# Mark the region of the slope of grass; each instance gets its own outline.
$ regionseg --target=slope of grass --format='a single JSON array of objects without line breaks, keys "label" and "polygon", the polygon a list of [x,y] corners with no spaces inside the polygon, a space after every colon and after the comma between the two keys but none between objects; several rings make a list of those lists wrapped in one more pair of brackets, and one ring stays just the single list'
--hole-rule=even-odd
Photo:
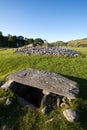
[{"label": "slope of grass", "polygon": [[83,39],[73,40],[68,42],[68,45],[74,47],[87,47],[87,38],[85,38]]},{"label": "slope of grass", "polygon": [[[5,123],[6,124],[10,125],[10,129],[13,130],[78,130],[76,129],[82,130],[86,130],[87,128],[87,115],[86,117],[87,109],[87,48],[74,48],[74,49],[79,51],[81,55],[82,56],[76,57],[67,57],[47,56],[32,56],[15,54],[14,49],[0,50],[0,80],[3,81],[5,77],[9,74],[22,69],[27,68],[35,68],[52,72],[59,73],[79,83],[80,87],[80,92],[79,97],[70,104],[70,107],[78,111],[80,115],[80,119],[79,122],[74,123],[70,123],[63,117],[62,112],[63,110],[59,108],[57,110],[54,106],[52,109],[46,116],[43,115],[39,112],[35,113],[24,107],[20,107],[17,103],[14,95],[12,95],[12,93],[7,91],[5,92],[4,92],[0,90],[0,96],[4,95],[3,96],[5,97],[4,101],[0,101],[0,129],[2,129],[2,127]],[[14,104],[13,104],[8,107],[5,106],[5,99],[9,97],[13,97]],[[54,120],[46,125],[45,121],[51,118],[54,118]],[[58,115],[61,115],[61,119],[58,119]]]}]

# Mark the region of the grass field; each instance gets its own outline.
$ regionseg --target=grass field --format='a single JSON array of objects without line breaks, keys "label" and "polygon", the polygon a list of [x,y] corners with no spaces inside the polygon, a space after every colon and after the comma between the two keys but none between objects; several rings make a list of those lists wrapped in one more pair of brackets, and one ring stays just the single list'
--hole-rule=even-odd
[{"label": "grass field", "polygon": [[[7,107],[3,105],[5,101],[4,99],[4,102],[0,102],[0,129],[1,129],[3,125],[7,124],[9,125],[10,123],[10,129],[13,130],[87,130],[87,48],[72,48],[78,51],[81,55],[78,57],[65,57],[59,56],[61,57],[53,56],[42,56],[36,55],[38,56],[32,56],[16,54],[14,51],[14,49],[6,49],[0,50],[0,79],[1,83],[5,79],[7,75],[16,71],[21,70],[25,68],[36,68],[40,70],[44,70],[61,74],[79,83],[80,87],[80,90],[79,97],[71,103],[71,105],[72,109],[76,109],[79,112],[80,118],[79,122],[75,123],[70,123],[66,121],[62,114],[62,109],[58,108],[59,109],[53,108],[52,107],[52,111],[48,114],[45,116],[38,112],[39,113],[34,113],[32,112],[28,109],[24,107],[20,107],[17,103],[13,94],[11,93],[13,92],[6,92],[6,94],[2,91],[0,89],[0,94],[5,96],[5,98],[10,97],[12,97],[14,100],[14,104],[8,107]],[[54,120],[48,124],[45,124],[45,121],[51,118],[54,118]],[[61,120],[58,120],[57,117],[58,114],[60,114],[62,118]],[[9,118],[9,114],[10,116],[12,118]]]}]

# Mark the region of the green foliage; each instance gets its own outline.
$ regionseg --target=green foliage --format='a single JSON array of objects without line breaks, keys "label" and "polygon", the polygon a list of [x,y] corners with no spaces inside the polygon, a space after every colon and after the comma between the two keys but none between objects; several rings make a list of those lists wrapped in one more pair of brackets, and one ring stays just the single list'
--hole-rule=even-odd
[{"label": "green foliage", "polygon": [[[44,70],[52,72],[59,73],[79,83],[80,87],[80,92],[79,97],[75,100],[71,102],[68,102],[71,108],[74,110],[78,111],[80,118],[79,122],[73,123],[69,123],[64,117],[62,113],[63,109],[54,107],[51,107],[49,113],[46,115],[45,116],[38,112],[35,113],[24,107],[19,105],[18,104],[14,95],[10,90],[5,92],[2,90],[0,90],[0,96],[2,96],[6,98],[4,100],[0,102],[0,129],[2,129],[2,126],[6,124],[10,126],[10,130],[86,130],[87,128],[87,115],[86,117],[87,109],[87,48],[72,48],[80,52],[81,56],[77,57],[68,57],[58,56],[60,57],[54,56],[41,56],[37,55],[32,56],[16,54],[14,49],[6,49],[0,50],[0,79],[1,81],[9,74],[16,71],[21,70],[28,67],[32,68],[36,68],[40,70]],[[6,99],[9,97],[13,98],[13,104],[7,107],[5,104],[4,106]],[[51,122],[46,124],[46,121],[52,118],[55,119]],[[58,118],[59,115],[62,118]]]},{"label": "green foliage", "polygon": [[44,41],[40,38],[36,38],[34,41],[34,46],[41,45],[39,46],[43,45]]},{"label": "green foliage", "polygon": [[[25,38],[22,36],[13,36],[9,34],[7,35],[9,36],[3,36],[2,32],[0,32],[0,47],[10,47],[8,48],[16,47],[20,47],[25,45],[32,44],[35,46],[40,45],[40,46],[44,44],[44,41],[40,38],[36,38],[35,40],[32,38]],[[45,41],[46,43],[46,40]]]},{"label": "green foliage", "polygon": [[28,38],[25,44],[28,45],[29,44],[33,44],[34,43],[34,39],[30,38],[29,40]]}]

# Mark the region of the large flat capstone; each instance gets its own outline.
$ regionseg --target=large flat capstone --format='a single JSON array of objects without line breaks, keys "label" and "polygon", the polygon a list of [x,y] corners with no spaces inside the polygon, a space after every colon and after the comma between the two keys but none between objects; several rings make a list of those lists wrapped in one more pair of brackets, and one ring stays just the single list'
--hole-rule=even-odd
[{"label": "large flat capstone", "polygon": [[72,99],[76,98],[79,92],[79,87],[78,83],[71,80],[63,76],[52,72],[48,72],[40,70],[28,68],[29,69],[25,69],[21,71],[19,71],[8,76],[9,79],[19,83],[34,87],[41,89],[45,91],[50,92],[63,96],[70,98],[68,99]]}]

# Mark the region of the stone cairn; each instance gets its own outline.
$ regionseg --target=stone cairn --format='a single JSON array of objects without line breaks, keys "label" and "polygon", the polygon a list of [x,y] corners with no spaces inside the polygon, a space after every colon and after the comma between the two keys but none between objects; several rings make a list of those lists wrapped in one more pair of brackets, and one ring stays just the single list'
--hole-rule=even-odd
[{"label": "stone cairn", "polygon": [[21,54],[35,55],[55,55],[53,56],[57,55],[55,56],[61,56],[59,55],[64,56],[79,56],[79,53],[77,51],[68,49],[69,48],[55,47],[40,47],[36,46],[38,47],[34,47],[28,48],[30,47],[26,48],[19,48],[14,52]]}]

